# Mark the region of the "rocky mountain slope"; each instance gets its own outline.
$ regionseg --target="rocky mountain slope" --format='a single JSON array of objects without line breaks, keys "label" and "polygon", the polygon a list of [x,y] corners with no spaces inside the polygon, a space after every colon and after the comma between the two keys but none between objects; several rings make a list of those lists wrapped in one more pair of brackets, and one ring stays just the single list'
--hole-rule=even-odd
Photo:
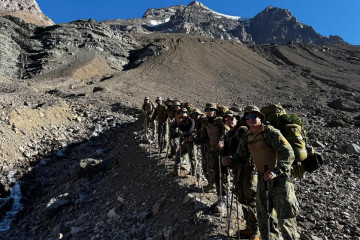
[{"label": "rocky mountain slope", "polygon": [[11,15],[19,18],[28,23],[32,23],[41,26],[49,26],[54,25],[54,22],[42,12],[37,3],[35,0],[0,0],[0,16]]},{"label": "rocky mountain slope", "polygon": [[269,7],[252,18],[230,16],[216,12],[199,2],[195,1],[186,6],[178,5],[168,8],[150,9],[144,14],[143,18],[123,20],[113,20],[105,21],[112,29],[117,30],[123,33],[150,33],[154,32],[171,33],[183,33],[220,39],[232,40],[246,44],[263,44],[267,43],[284,44],[289,42],[325,44],[334,43],[340,43],[344,42],[340,37],[336,36],[325,37],[319,34],[310,26],[301,23],[293,16],[289,10],[273,7]]},{"label": "rocky mountain slope", "polygon": [[249,33],[251,34],[252,38],[256,44],[262,44],[271,43],[282,44],[290,42],[303,43],[328,44],[331,43],[340,43],[344,41],[338,36],[333,36],[325,37],[319,34],[310,26],[304,24],[300,22],[292,15],[290,11],[285,9],[281,9],[274,7],[270,6],[250,20]]},{"label": "rocky mountain slope", "polygon": [[[252,104],[260,106],[271,103],[282,103],[288,112],[297,114],[305,120],[310,141],[326,160],[321,170],[296,181],[296,190],[301,207],[298,223],[302,239],[360,239],[360,233],[360,177],[360,84],[360,47],[343,44],[322,45],[293,43],[281,45],[252,45],[248,47],[239,42],[181,33],[123,34],[104,23],[88,20],[46,27],[38,27],[13,17],[0,17],[1,25],[0,94],[0,239],[223,239],[227,236],[226,221],[213,211],[212,205],[216,200],[214,194],[200,194],[201,184],[205,184],[204,178],[198,182],[193,178],[175,178],[168,175],[174,162],[157,153],[157,149],[142,137],[142,115],[140,109],[144,95],[154,100],[157,96],[177,98],[191,102],[202,110],[207,101],[240,108]],[[179,6],[173,9],[150,11],[144,17],[145,21],[160,20],[162,15],[175,19],[175,14],[182,11],[196,11],[205,7],[195,3],[187,9]],[[231,235],[238,231],[234,204]],[[244,228],[244,220],[240,211],[239,227]],[[21,210],[16,216],[11,210]],[[203,19],[214,19],[212,15]],[[23,193],[16,192],[20,187]]]}]

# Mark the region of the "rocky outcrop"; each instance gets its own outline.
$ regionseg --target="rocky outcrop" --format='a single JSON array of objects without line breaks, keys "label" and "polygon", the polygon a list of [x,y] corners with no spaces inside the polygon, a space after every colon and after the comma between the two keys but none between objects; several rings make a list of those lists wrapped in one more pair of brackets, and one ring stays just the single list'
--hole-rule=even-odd
[{"label": "rocky outcrop", "polygon": [[299,21],[292,14],[289,10],[269,6],[263,11],[250,20],[250,26],[248,30],[256,44],[262,44],[271,43],[282,44],[290,42],[299,43],[309,43],[322,44],[337,43],[344,42],[340,37],[336,36],[325,37],[316,32],[312,27],[304,24]]},{"label": "rocky outcrop", "polygon": [[64,75],[74,75],[71,69],[79,69],[80,66],[96,60],[109,69],[120,70],[129,62],[130,51],[140,48],[138,44],[128,36],[118,34],[110,29],[107,25],[91,20],[81,20],[69,23],[56,25],[49,27],[37,27],[31,24],[28,24],[17,18],[8,16],[6,17],[0,17],[1,34],[1,48],[2,52],[0,58],[1,66],[7,66],[4,69],[5,74],[15,78],[29,78],[40,75],[51,74],[60,77]]},{"label": "rocky outcrop", "polygon": [[43,13],[35,0],[16,0],[18,1],[10,0],[0,0],[0,16],[11,15],[19,18],[25,21],[26,22],[35,24],[41,26],[50,26],[55,24],[52,20]]}]

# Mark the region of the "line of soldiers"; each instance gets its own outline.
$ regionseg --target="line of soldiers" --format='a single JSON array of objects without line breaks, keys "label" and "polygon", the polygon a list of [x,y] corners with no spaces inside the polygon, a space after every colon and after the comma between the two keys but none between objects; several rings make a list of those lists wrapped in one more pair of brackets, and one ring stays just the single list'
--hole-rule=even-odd
[{"label": "line of soldiers", "polygon": [[[294,159],[294,153],[289,143],[282,135],[280,131],[269,125],[264,125],[264,116],[256,106],[245,107],[243,117],[238,113],[212,103],[206,103],[204,113],[190,104],[168,98],[164,104],[161,96],[156,99],[157,107],[153,105],[147,96],[142,108],[146,116],[147,124],[157,119],[158,144],[160,151],[170,151],[169,158],[175,156],[175,163],[174,168],[170,173],[175,176],[181,176],[182,165],[187,158],[191,166],[189,174],[195,176],[198,162],[197,155],[198,148],[200,149],[203,174],[209,184],[203,188],[207,192],[216,192],[219,199],[215,209],[220,212],[225,208],[224,197],[224,185],[227,181],[227,168],[231,168],[236,196],[242,206],[247,228],[240,234],[247,235],[249,239],[275,239],[299,239],[296,223],[296,216],[299,210],[291,174],[291,166]],[[150,126],[155,130],[155,123]]]}]

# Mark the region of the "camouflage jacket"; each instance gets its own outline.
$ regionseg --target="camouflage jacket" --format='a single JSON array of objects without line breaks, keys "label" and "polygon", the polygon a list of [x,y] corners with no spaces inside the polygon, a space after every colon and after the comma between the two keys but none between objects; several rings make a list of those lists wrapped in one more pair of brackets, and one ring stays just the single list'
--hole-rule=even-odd
[{"label": "camouflage jacket", "polygon": [[[255,141],[249,141],[249,138],[254,136],[250,129],[243,135],[241,139],[235,155],[232,159],[232,162],[235,164],[245,165],[248,160],[250,156],[254,158],[255,155],[259,154],[259,152],[251,152],[249,149],[250,145],[255,144],[262,141],[270,148],[274,151],[275,156],[276,156],[274,169],[279,170],[280,174],[285,173],[290,175],[292,168],[292,164],[294,160],[294,153],[291,146],[285,138],[280,131],[269,125],[262,125],[262,130],[255,135],[260,137]],[[256,159],[254,159],[255,164],[259,173],[264,172],[258,170],[264,167],[256,164]]]},{"label": "camouflage jacket", "polygon": [[246,126],[242,126],[239,124],[238,123],[235,127],[235,129],[227,131],[226,135],[225,133],[224,143],[224,147],[222,152],[222,156],[233,156],[236,154],[237,148],[241,139],[241,138],[248,129]]}]

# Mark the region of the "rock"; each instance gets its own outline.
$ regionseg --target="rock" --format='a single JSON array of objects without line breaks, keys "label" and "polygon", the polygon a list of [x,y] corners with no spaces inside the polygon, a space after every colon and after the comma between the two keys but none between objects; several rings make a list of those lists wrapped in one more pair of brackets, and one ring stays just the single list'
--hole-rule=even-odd
[{"label": "rock", "polygon": [[315,224],[315,223],[310,222],[306,221],[308,222],[300,222],[299,224],[305,228],[305,229],[309,230],[314,229],[316,225]]},{"label": "rock", "polygon": [[164,229],[164,234],[163,234],[165,239],[168,240],[170,240],[174,232],[174,230],[171,226],[170,228]]},{"label": "rock", "polygon": [[115,211],[115,208],[111,209],[110,209],[107,214],[107,217],[111,219],[114,218],[116,218],[118,216]]},{"label": "rock", "polygon": [[155,203],[152,209],[152,212],[154,216],[158,214],[161,204],[157,202],[158,203]]},{"label": "rock", "polygon": [[183,204],[189,203],[188,202],[193,200],[194,198],[194,196],[193,195],[189,193],[187,196],[186,195],[183,201]]},{"label": "rock", "polygon": [[118,198],[117,196],[117,201],[121,203],[124,203],[124,198],[123,198],[119,196]]},{"label": "rock", "polygon": [[75,235],[84,231],[84,229],[80,227],[71,227],[71,234]]},{"label": "rock", "polygon": [[356,144],[345,144],[340,147],[340,151],[343,153],[351,154],[355,155],[359,155],[360,157],[360,146]]},{"label": "rock", "polygon": [[93,89],[93,93],[97,92],[102,91],[105,89],[101,87],[94,87]]},{"label": "rock", "polygon": [[341,120],[334,120],[329,122],[325,125],[328,127],[334,127],[332,128],[337,127],[345,127],[346,125],[346,123]]},{"label": "rock", "polygon": [[314,141],[316,142],[313,144],[314,147],[318,147],[325,148],[325,145],[319,141]]}]

